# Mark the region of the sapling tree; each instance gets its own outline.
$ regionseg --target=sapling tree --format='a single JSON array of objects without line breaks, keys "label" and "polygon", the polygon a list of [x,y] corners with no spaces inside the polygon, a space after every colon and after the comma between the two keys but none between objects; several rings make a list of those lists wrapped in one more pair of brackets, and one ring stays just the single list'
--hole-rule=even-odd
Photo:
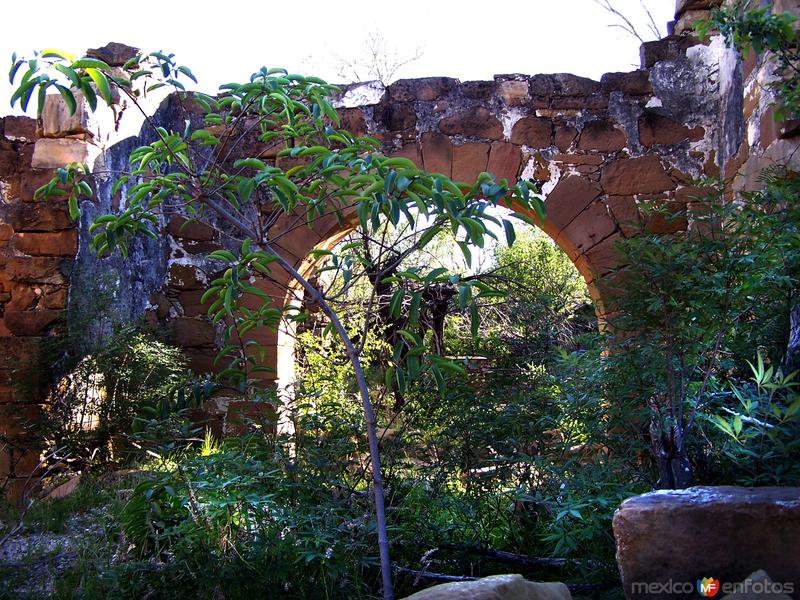
[{"label": "sapling tree", "polygon": [[[342,128],[332,101],[338,89],[315,77],[290,74],[286,70],[261,68],[246,82],[223,85],[217,96],[184,93],[183,78],[196,81],[191,71],[166,53],[136,54],[119,69],[93,58],[79,58],[50,48],[25,61],[14,56],[9,80],[18,82],[11,101],[26,109],[35,93],[40,114],[48,91],[58,92],[72,113],[82,97],[92,111],[100,100],[109,105],[121,96],[142,112],[157,139],[132,151],[127,172],[102,174],[116,178],[113,191],[125,190],[126,203],[120,211],[98,217],[91,226],[91,246],[100,256],[126,251],[135,235],[158,236],[163,214],[179,209],[190,218],[222,228],[233,242],[207,256],[220,265],[220,276],[210,282],[202,301],[210,303],[208,315],[223,328],[225,344],[220,353],[230,362],[222,374],[245,388],[263,365],[263,349],[247,335],[254,329],[301,321],[308,315],[295,305],[276,305],[257,283],[258,277],[286,286],[294,283],[303,289],[307,301],[326,315],[330,330],[339,336],[356,377],[369,445],[373,493],[384,598],[392,598],[392,579],[375,413],[360,360],[360,349],[347,330],[329,297],[305,278],[296,260],[280,245],[296,228],[336,222],[344,229],[355,219],[363,231],[375,233],[383,227],[410,227],[416,234],[403,253],[425,247],[440,231],[451,229],[465,253],[502,229],[513,242],[513,219],[543,218],[543,205],[529,182],[496,182],[490,174],[482,172],[474,183],[456,183],[444,175],[427,173],[405,158],[384,156],[376,139],[356,137]],[[444,283],[455,285],[464,305],[473,303],[485,292],[473,281],[462,281],[443,270],[412,269],[373,274],[343,249],[344,254],[317,250],[312,259],[329,261],[349,284],[367,275],[396,287],[391,303],[394,308],[404,302],[418,305],[427,288]],[[418,316],[410,310],[405,329],[398,331],[405,361],[386,375],[408,381],[428,377],[445,386],[441,370],[459,367],[427,351],[423,339],[415,332]],[[92,178],[101,172],[73,163],[57,170],[52,180],[36,193],[43,198],[65,196],[73,219],[80,217],[80,203],[92,198]],[[202,118],[187,118],[178,131],[157,126],[143,108],[143,97],[166,85],[198,105]],[[278,147],[277,161],[269,161],[243,142],[254,135],[263,147]],[[505,217],[492,210],[502,202],[514,209]]]}]

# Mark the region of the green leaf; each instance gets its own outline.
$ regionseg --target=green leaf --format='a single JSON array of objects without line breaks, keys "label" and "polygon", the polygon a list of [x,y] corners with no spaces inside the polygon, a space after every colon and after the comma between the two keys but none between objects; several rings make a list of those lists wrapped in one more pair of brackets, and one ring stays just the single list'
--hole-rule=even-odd
[{"label": "green leaf", "polygon": [[254,158],[246,158],[234,161],[234,168],[238,169],[249,168],[260,170],[264,169],[266,166],[264,162],[258,159]]},{"label": "green leaf", "polygon": [[238,184],[237,188],[239,199],[242,204],[248,201],[255,187],[255,181],[251,178],[243,178]]},{"label": "green leaf", "polygon": [[76,72],[72,69],[61,64],[55,64],[54,67],[55,69],[67,77],[75,88],[81,88],[81,82],[80,78]]},{"label": "green leaf", "polygon": [[11,67],[9,71],[9,83],[13,85],[16,74],[21,66],[24,64],[24,60],[15,60],[16,54],[12,58],[12,63]]},{"label": "green leaf", "polygon": [[101,60],[90,58],[84,57],[72,63],[71,68],[74,69],[98,69],[111,70],[111,68],[108,64]]},{"label": "green leaf", "polygon": [[390,306],[390,314],[395,318],[400,316],[404,298],[404,292],[403,288],[398,288],[394,293],[391,299]]},{"label": "green leaf", "polygon": [[79,220],[81,213],[76,196],[72,196],[69,198],[68,205],[69,215],[72,220]]},{"label": "green leaf", "polygon": [[512,246],[516,238],[516,235],[513,224],[509,221],[504,219],[503,221],[503,225],[505,232],[507,242],[508,246]]},{"label": "green leaf", "polygon": [[96,69],[92,68],[87,68],[86,72],[95,84],[101,96],[109,107],[113,102],[111,91],[108,82],[108,80],[104,74]]},{"label": "green leaf", "polygon": [[[23,111],[26,111],[31,96],[36,88],[38,83],[38,79],[34,79],[29,82],[27,87],[20,97],[20,105]],[[12,100],[13,103],[13,97]]]},{"label": "green leaf", "polygon": [[62,85],[56,83],[55,86],[61,95],[68,107],[70,115],[74,115],[76,111],[77,105],[76,101],[73,94],[69,89]]},{"label": "green leaf", "polygon": [[97,107],[97,98],[94,90],[92,86],[88,80],[82,77],[81,81],[80,88],[84,95],[90,108],[93,112]]},{"label": "green leaf", "polygon": [[177,71],[185,75],[195,83],[199,83],[198,82],[196,78],[189,68],[184,66],[178,66]]},{"label": "green leaf", "polygon": [[42,51],[43,52],[39,55],[43,58],[60,58],[71,63],[75,60],[75,56],[73,54],[57,49],[53,48],[49,48]]},{"label": "green leaf", "polygon": [[470,301],[472,297],[472,290],[471,286],[467,285],[463,285],[459,287],[458,296],[458,302],[459,308],[463,310],[467,305]]}]

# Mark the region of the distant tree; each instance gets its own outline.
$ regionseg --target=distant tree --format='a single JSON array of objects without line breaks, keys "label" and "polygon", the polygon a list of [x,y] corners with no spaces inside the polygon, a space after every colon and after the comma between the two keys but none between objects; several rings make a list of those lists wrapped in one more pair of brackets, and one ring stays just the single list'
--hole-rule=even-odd
[{"label": "distant tree", "polygon": [[364,40],[359,54],[352,56],[333,55],[334,64],[337,74],[343,81],[354,82],[377,80],[387,85],[394,81],[397,75],[402,68],[422,57],[424,52],[418,47],[409,52],[402,52],[392,46],[380,32],[370,32]]},{"label": "distant tree", "polygon": [[[645,0],[638,0],[639,9],[633,9],[627,5],[624,10],[620,9],[618,3],[611,0],[591,0],[596,4],[611,14],[617,22],[610,24],[608,27],[617,28],[634,37],[641,43],[654,39],[660,39],[662,35],[661,31],[654,18],[652,13]],[[633,16],[633,12],[640,9],[642,11],[645,18],[644,30],[634,24]]]}]

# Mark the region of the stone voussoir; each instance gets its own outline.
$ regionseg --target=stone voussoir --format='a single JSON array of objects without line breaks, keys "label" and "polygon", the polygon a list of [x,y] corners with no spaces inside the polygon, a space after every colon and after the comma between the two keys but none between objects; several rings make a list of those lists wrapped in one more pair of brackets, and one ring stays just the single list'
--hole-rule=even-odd
[{"label": "stone voussoir", "polygon": [[623,195],[655,193],[675,189],[676,184],[667,174],[659,157],[652,155],[647,155],[636,158],[622,158],[612,161],[603,167],[601,179],[601,185],[605,193],[609,195]]}]

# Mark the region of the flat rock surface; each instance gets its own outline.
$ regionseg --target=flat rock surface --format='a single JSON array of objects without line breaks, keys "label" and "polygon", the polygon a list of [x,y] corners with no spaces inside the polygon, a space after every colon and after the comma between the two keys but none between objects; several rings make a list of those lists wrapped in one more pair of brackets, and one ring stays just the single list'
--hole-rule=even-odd
[{"label": "flat rock surface", "polygon": [[745,488],[729,487],[696,487],[683,490],[665,490],[634,497],[624,501],[615,514],[613,524],[617,547],[617,557],[626,593],[629,598],[675,598],[674,589],[670,592],[664,584],[695,584],[698,580],[711,577],[719,580],[722,584],[740,582],[759,569],[765,570],[775,583],[791,583],[795,590],[800,590],[800,488],[776,487]]},{"label": "flat rock surface", "polygon": [[548,582],[533,582],[525,580],[521,575],[498,575],[474,581],[449,583],[433,586],[409,596],[406,600],[571,600],[571,595],[566,585],[562,583]]}]

